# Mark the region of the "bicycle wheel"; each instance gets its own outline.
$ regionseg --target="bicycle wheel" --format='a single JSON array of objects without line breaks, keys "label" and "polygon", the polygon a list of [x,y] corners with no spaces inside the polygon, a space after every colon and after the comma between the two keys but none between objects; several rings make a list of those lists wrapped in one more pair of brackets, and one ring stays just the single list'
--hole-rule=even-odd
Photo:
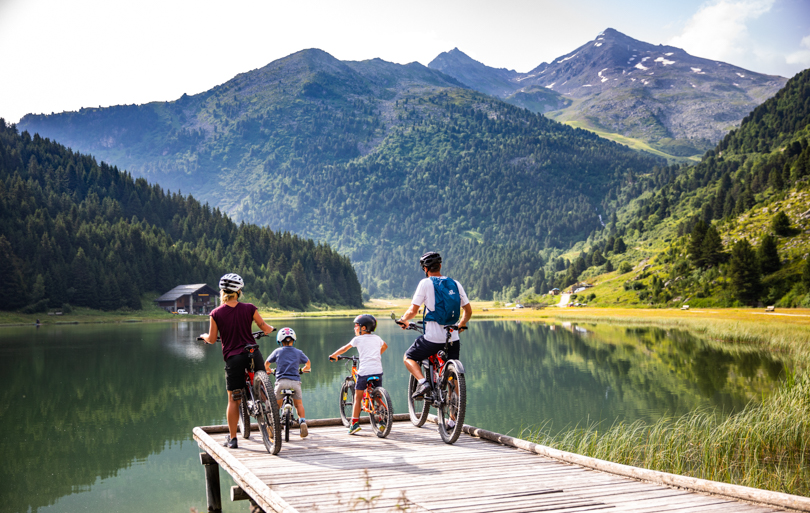
[{"label": "bicycle wheel", "polygon": [[440,385],[443,401],[439,407],[437,416],[439,432],[444,442],[448,444],[455,443],[462,431],[466,407],[466,386],[464,374],[458,372],[452,362],[448,362],[445,368],[443,378]]},{"label": "bicycle wheel", "polygon": [[281,447],[281,434],[280,417],[275,394],[270,379],[264,371],[256,371],[254,378],[254,394],[257,405],[257,420],[264,445],[269,454],[274,455],[278,453]]},{"label": "bicycle wheel", "polygon": [[341,387],[339,399],[339,408],[341,421],[344,427],[349,427],[352,418],[354,399],[354,384],[353,380],[347,378],[343,383]]},{"label": "bicycle wheel", "polygon": [[420,427],[426,422],[428,415],[430,404],[422,398],[417,399],[413,399],[412,396],[416,389],[418,384],[417,379],[410,375],[407,393],[409,416],[413,425]]},{"label": "bicycle wheel", "polygon": [[371,424],[377,436],[381,438],[387,437],[391,430],[393,422],[393,409],[390,397],[387,391],[381,387],[377,387],[372,390],[370,403],[373,411],[369,414]]},{"label": "bicycle wheel", "polygon": [[247,403],[249,395],[246,388],[242,393],[242,397],[239,406],[238,428],[239,432],[242,436],[242,438],[247,439],[250,437],[251,429],[250,417]]},{"label": "bicycle wheel", "polygon": [[284,440],[285,442],[289,442],[289,434],[292,421],[292,415],[289,411],[284,414]]}]

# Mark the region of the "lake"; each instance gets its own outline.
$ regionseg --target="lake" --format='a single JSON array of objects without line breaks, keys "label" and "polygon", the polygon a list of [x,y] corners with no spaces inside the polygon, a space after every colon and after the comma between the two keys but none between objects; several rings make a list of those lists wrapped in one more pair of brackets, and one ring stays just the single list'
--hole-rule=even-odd
[{"label": "lake", "polygon": [[[0,403],[4,433],[0,443],[4,464],[0,469],[0,511],[122,512],[206,510],[203,468],[190,432],[195,425],[224,424],[226,399],[221,348],[194,341],[208,326],[207,321],[0,328],[0,375],[3,399]],[[712,347],[683,331],[587,325],[556,325],[511,321],[479,321],[463,334],[461,355],[467,371],[468,405],[466,423],[494,431],[518,435],[522,429],[544,425],[553,431],[600,420],[606,427],[615,421],[654,420],[666,415],[677,416],[698,408],[713,408],[728,414],[769,393],[783,374],[783,365],[763,353],[741,350],[730,352]],[[313,360],[312,373],[303,377],[304,401],[308,418],[338,417],[337,394],[346,370],[343,363],[330,363],[326,356],[353,337],[351,319],[271,321],[275,327],[290,326],[298,333],[297,345]],[[407,412],[405,396],[408,375],[401,358],[416,333],[399,330],[392,321],[382,320],[377,332],[390,346],[383,358],[385,387],[389,390],[396,412]],[[232,480],[222,471],[224,512],[247,511],[246,503],[232,503],[227,499]],[[274,339],[260,341],[265,358],[276,346]]]}]

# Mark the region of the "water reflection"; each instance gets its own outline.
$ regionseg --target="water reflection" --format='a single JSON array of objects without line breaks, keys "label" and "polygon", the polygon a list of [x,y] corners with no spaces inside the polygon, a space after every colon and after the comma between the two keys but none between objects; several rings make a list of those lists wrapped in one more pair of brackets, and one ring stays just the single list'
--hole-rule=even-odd
[{"label": "water reflection", "polygon": [[[203,475],[190,434],[193,426],[224,423],[225,397],[221,346],[207,346],[194,339],[208,327],[206,322],[183,322],[172,324],[145,324],[8,328],[0,330],[0,405],[5,432],[0,444],[6,463],[0,470],[0,511],[82,511],[108,509],[127,511],[204,509]],[[468,373],[468,422],[493,431],[518,433],[519,428],[551,423],[553,430],[592,421],[655,420],[663,415],[679,415],[699,407],[715,407],[728,413],[769,392],[783,370],[782,364],[760,353],[709,345],[681,331],[577,325],[550,326],[528,322],[489,321],[473,323],[463,340],[461,355]],[[346,370],[342,364],[328,362],[327,355],[353,337],[351,319],[284,321],[298,332],[298,346],[313,360],[312,373],[303,377],[304,399],[309,418],[337,416],[337,390]],[[383,320],[377,332],[391,347],[384,355],[385,381],[397,412],[407,412],[404,392],[408,378],[401,358],[414,336]],[[262,351],[266,357],[276,346],[274,339],[262,339]],[[242,506],[226,503],[226,511],[242,511]]]}]

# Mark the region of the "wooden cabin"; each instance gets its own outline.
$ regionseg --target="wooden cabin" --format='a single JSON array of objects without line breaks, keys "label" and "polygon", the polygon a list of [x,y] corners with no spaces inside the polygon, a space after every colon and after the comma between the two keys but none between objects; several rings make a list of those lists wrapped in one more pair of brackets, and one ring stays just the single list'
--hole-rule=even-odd
[{"label": "wooden cabin", "polygon": [[198,284],[179,285],[159,297],[155,301],[158,306],[170,312],[175,313],[182,310],[190,314],[206,315],[218,305],[218,291],[204,283]]}]

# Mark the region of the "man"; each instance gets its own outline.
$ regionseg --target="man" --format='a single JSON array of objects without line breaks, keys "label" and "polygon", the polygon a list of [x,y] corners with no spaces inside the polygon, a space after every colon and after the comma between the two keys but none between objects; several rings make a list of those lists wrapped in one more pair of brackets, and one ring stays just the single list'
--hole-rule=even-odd
[{"label": "man", "polygon": [[[442,322],[437,316],[437,290],[439,290],[440,302],[458,301],[462,313],[461,318],[457,323],[459,327],[465,327],[473,312],[466,294],[461,284],[441,274],[441,255],[436,252],[427,252],[420,259],[420,265],[425,274],[426,278],[420,281],[412,300],[412,304],[398,322],[403,329],[407,329],[408,321],[416,316],[420,307],[425,305],[425,334],[417,338],[404,355],[405,366],[418,382],[418,386],[412,397],[419,398],[430,392],[430,386],[426,381],[419,363],[443,349],[446,339],[445,325],[457,324],[446,319]],[[460,347],[458,332],[454,331],[451,337],[452,342],[447,355],[447,359],[459,359]],[[457,299],[453,297],[457,293]]]}]

